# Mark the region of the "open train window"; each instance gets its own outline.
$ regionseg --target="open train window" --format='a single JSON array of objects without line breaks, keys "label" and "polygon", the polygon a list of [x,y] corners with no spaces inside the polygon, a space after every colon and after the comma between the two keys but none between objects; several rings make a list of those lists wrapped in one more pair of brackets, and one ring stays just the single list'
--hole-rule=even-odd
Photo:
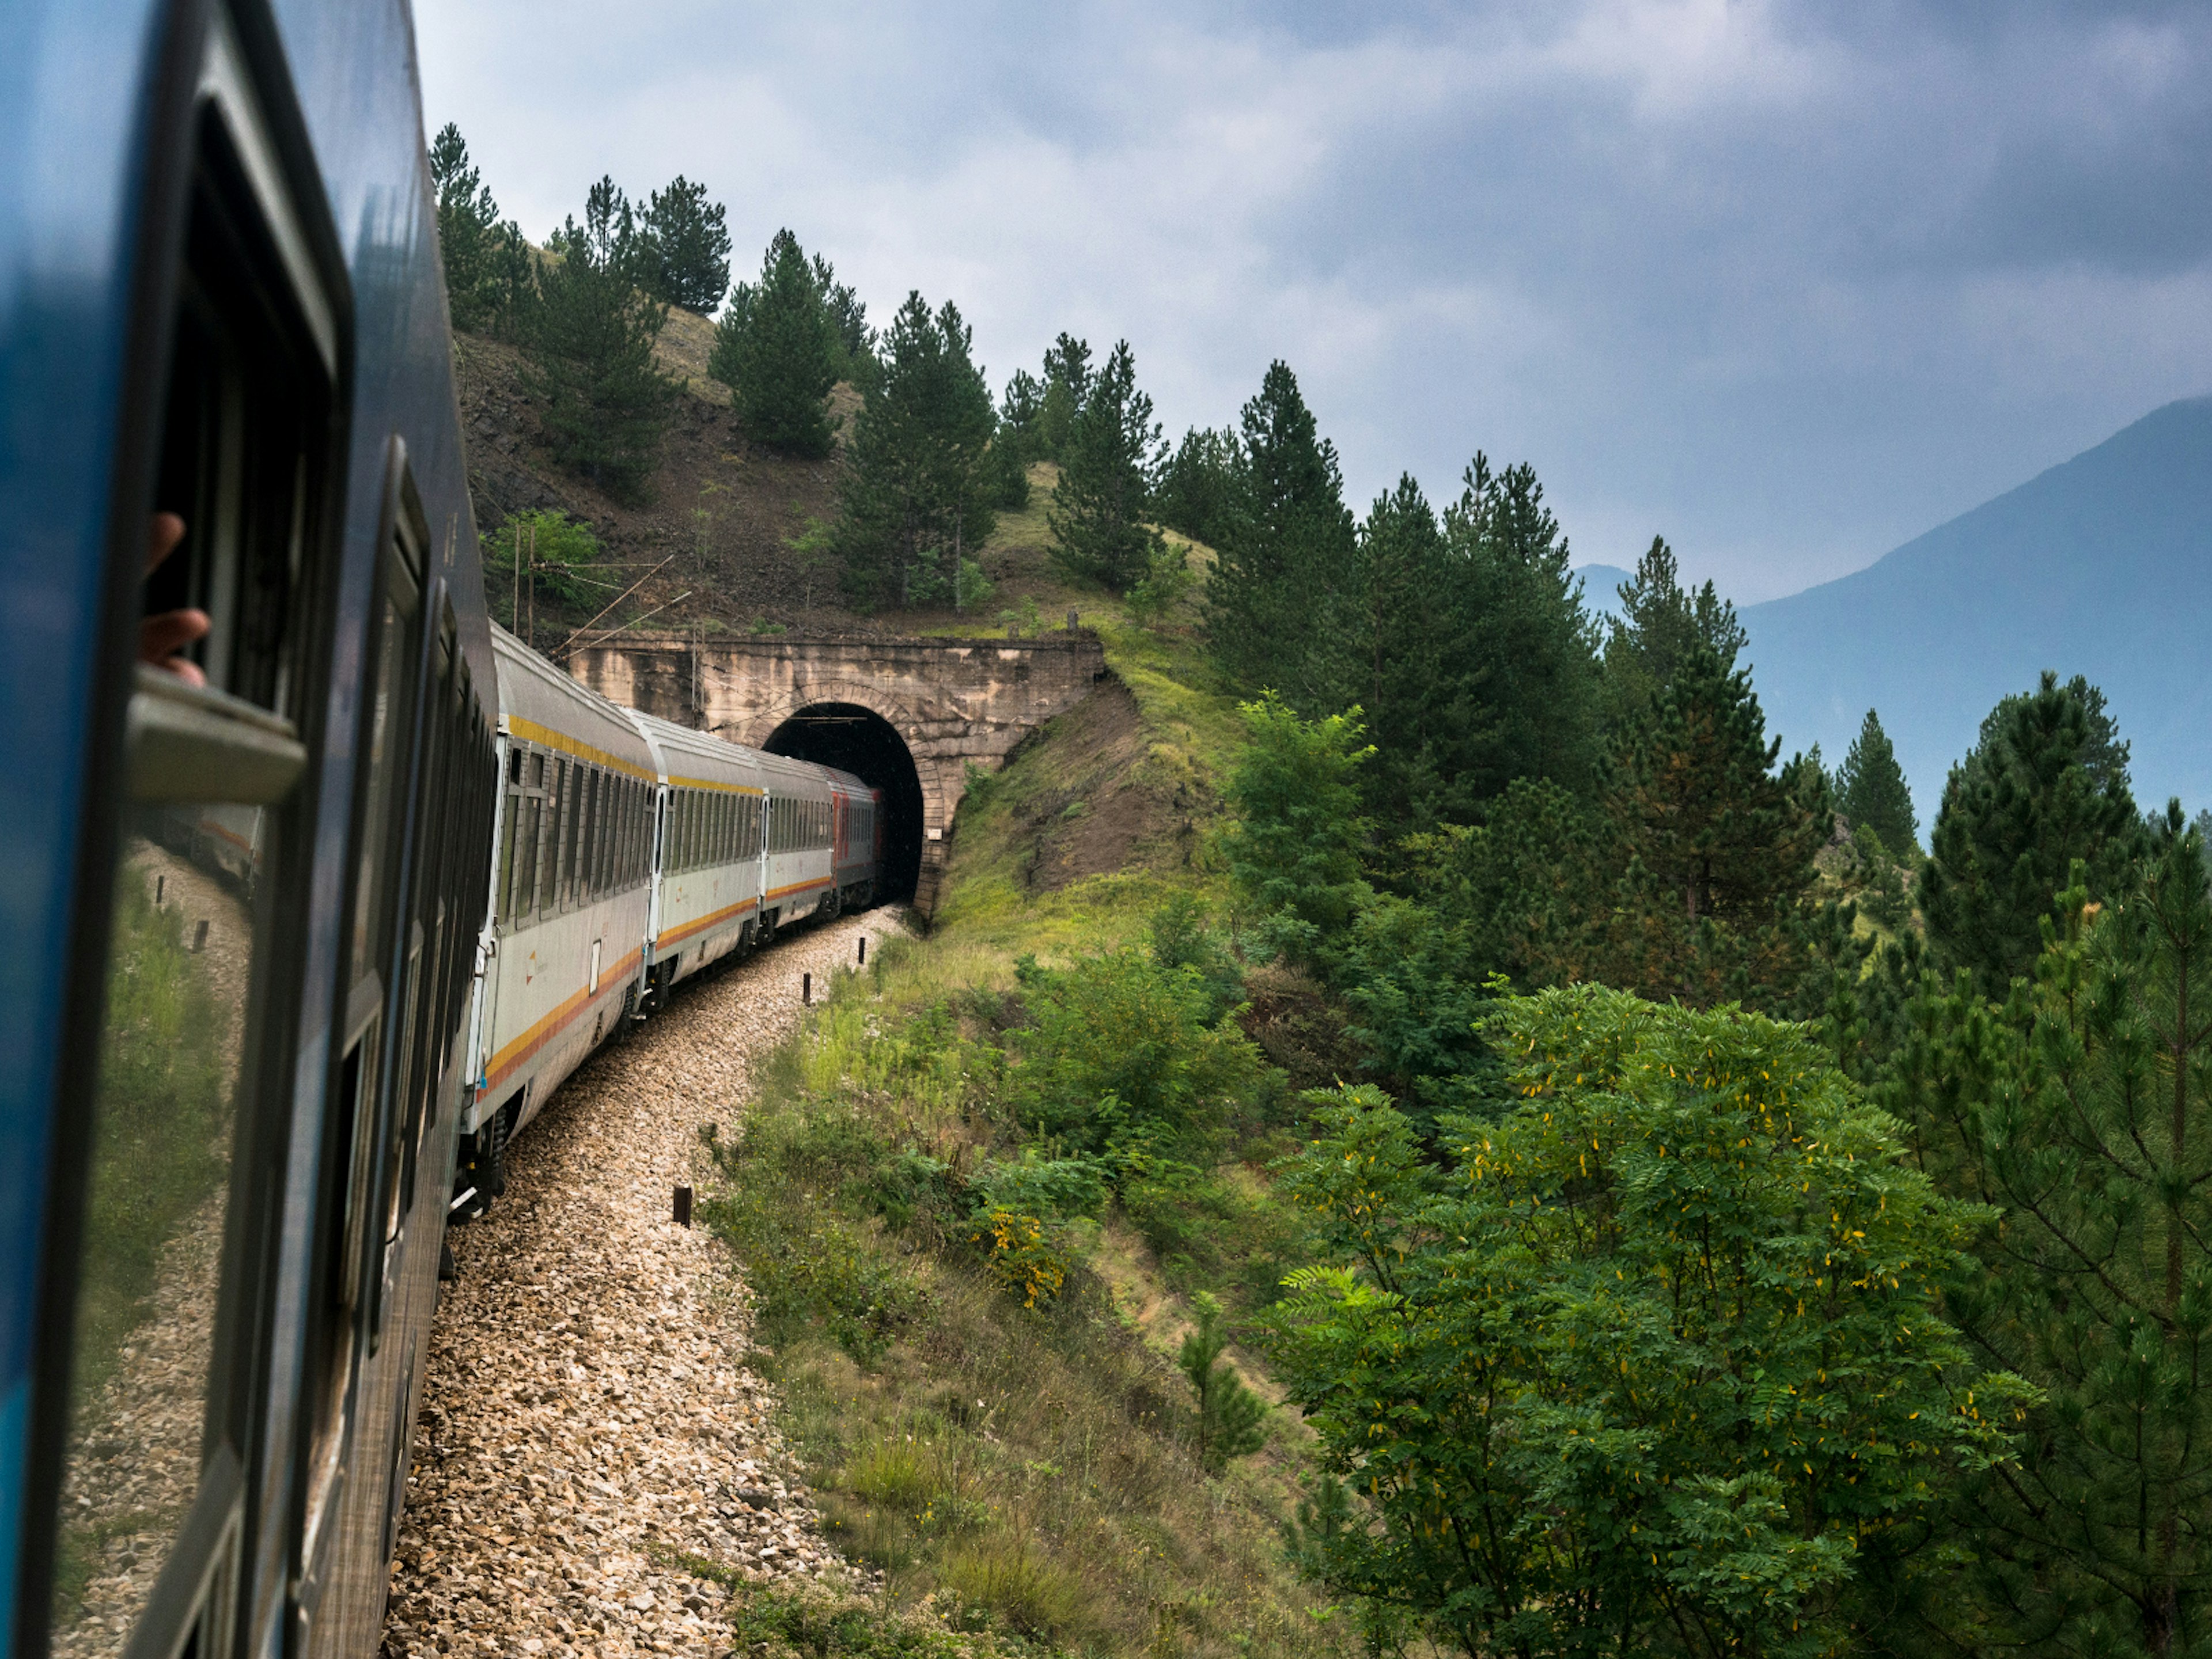
[{"label": "open train window", "polygon": [[281,988],[297,981],[311,805],[307,789],[328,647],[325,551],[340,489],[336,307],[311,243],[237,36],[218,9],[204,48],[189,132],[156,138],[191,149],[154,445],[144,617],[199,611],[210,627],[175,659],[136,667],[122,761],[127,776],[108,926],[106,994],[85,1139],[66,1387],[58,1391],[58,1510],[47,1610],[51,1648],[76,1655],[218,1653],[228,1650],[246,1508],[252,1387],[275,1227],[266,1194],[280,1155],[295,1034]]}]

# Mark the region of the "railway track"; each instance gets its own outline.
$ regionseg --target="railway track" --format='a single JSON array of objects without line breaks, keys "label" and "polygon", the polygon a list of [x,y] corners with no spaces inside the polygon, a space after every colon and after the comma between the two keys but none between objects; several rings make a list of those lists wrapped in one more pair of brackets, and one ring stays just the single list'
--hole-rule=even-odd
[{"label": "railway track", "polygon": [[702,1123],[733,1124],[749,1095],[750,1065],[791,1031],[799,1015],[802,974],[819,983],[897,924],[896,912],[883,908],[800,931],[708,982],[678,993],[670,1009],[580,1069],[513,1147],[507,1190],[486,1217],[451,1236],[460,1278],[447,1286],[437,1316],[383,1643],[386,1655],[728,1653],[721,1589],[678,1565],[678,1557],[703,1558],[757,1583],[791,1577],[843,1579],[849,1571],[819,1534],[814,1507],[770,1419],[771,1390],[746,1364],[748,1323],[731,1262],[708,1235],[671,1220],[672,1188],[699,1183]]}]

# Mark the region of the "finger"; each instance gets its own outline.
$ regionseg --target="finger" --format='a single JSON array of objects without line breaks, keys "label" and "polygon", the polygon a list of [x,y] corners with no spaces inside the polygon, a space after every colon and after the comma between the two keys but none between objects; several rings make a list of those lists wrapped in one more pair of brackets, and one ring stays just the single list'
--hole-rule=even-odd
[{"label": "finger", "polygon": [[185,524],[180,516],[173,513],[162,512],[153,514],[149,523],[147,556],[145,569],[149,574],[161,564],[181,542],[185,532]]},{"label": "finger", "polygon": [[211,623],[205,612],[196,610],[181,610],[161,613],[142,620],[139,649],[140,660],[173,672],[197,684],[204,684],[204,677],[197,666],[177,658],[175,653],[209,634]]}]

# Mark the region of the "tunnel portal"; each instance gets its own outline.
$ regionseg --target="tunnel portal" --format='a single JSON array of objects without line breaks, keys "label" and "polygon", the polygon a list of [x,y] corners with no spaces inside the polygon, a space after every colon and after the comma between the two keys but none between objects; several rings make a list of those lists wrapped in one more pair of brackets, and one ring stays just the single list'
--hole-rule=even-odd
[{"label": "tunnel portal", "polygon": [[915,762],[905,739],[884,717],[859,704],[830,702],[805,707],[778,725],[762,745],[767,751],[837,768],[853,774],[882,793],[884,825],[881,897],[902,901],[915,894],[921,868],[925,833],[923,793]]},{"label": "tunnel portal", "polygon": [[885,792],[886,896],[911,896],[915,910],[925,920],[934,912],[958,805],[975,771],[995,771],[1027,734],[1078,704],[1108,674],[1101,641],[1088,630],[1071,629],[1026,639],[659,635],[623,635],[567,653],[569,674],[608,699],[740,744],[837,764]]}]

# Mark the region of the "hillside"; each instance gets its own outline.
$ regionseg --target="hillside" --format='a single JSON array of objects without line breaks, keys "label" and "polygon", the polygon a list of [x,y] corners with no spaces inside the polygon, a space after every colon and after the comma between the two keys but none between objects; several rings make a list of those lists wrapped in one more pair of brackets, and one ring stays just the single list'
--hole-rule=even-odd
[{"label": "hillside", "polygon": [[[614,592],[641,575],[645,584],[614,613],[616,619],[653,615],[653,627],[744,632],[769,625],[817,633],[846,630],[856,621],[839,603],[835,571],[824,558],[811,563],[791,545],[813,520],[834,516],[836,461],[793,460],[749,441],[730,407],[729,390],[704,374],[714,329],[702,319],[673,309],[658,349],[661,365],[681,386],[659,460],[641,503],[619,502],[556,465],[547,454],[518,350],[496,340],[454,336],[457,386],[478,529],[487,541],[514,513],[560,510],[589,525],[601,542]],[[563,617],[541,596],[538,614],[540,647],[556,644],[588,611]],[[508,621],[513,584],[488,569],[490,604],[501,622]],[[858,406],[858,394],[841,385],[831,402],[842,415]]]},{"label": "hillside", "polygon": [[2136,794],[2148,806],[2178,793],[2192,810],[2212,803],[2212,751],[2203,735],[2212,715],[2212,657],[2204,634],[2212,591],[2212,398],[2168,404],[2087,452],[1899,548],[1867,568],[1803,592],[1745,609],[1755,683],[1771,726],[1793,750],[1817,740],[1832,763],[1841,759],[1869,707],[1877,708],[1910,781],[1923,827],[1932,817],[1948,767],[1972,745],[1981,718],[2002,695],[2030,688],[2042,668],[2085,676],[2105,690],[2123,735],[2132,741]]}]

